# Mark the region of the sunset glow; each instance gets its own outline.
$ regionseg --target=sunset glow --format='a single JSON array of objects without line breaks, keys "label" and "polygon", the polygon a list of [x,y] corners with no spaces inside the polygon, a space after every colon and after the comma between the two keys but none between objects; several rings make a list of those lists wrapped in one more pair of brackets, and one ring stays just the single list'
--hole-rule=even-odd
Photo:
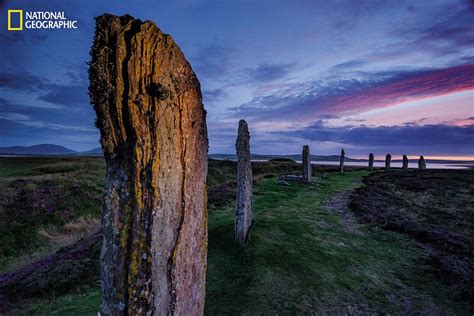
[{"label": "sunset glow", "polygon": [[[93,32],[93,17],[105,11],[118,15],[127,14],[154,21],[179,44],[199,78],[207,114],[210,153],[233,153],[238,120],[244,118],[249,124],[252,152],[257,153],[289,154],[300,152],[303,144],[311,145],[313,153],[324,155],[336,154],[344,147],[350,157],[364,157],[371,151],[380,157],[389,151],[394,157],[404,154],[455,159],[474,159],[474,41],[471,8],[467,1],[399,2],[382,2],[377,5],[355,1],[341,5],[337,2],[274,1],[270,16],[266,2],[241,1],[235,2],[207,0],[154,2],[146,0],[139,6],[131,3],[87,1],[54,3],[54,10],[63,10],[79,21],[78,30],[47,32],[8,32],[2,27],[0,34],[2,65],[0,76],[0,146],[28,145],[52,143],[78,150],[89,150],[98,146],[99,132],[94,126],[95,115],[87,97],[87,64]],[[22,6],[32,11],[38,8],[48,10],[48,4],[30,0],[22,2]],[[15,8],[14,2],[0,1],[5,9]],[[144,9],[152,5],[154,10]]]}]

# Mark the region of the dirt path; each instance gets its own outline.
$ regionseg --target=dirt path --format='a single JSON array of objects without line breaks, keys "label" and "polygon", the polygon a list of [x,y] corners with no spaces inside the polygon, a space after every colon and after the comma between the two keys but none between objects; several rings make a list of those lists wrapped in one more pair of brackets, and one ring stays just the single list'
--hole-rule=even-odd
[{"label": "dirt path", "polygon": [[328,212],[336,214],[340,216],[341,223],[346,230],[351,233],[357,234],[361,233],[358,227],[357,220],[354,214],[350,209],[348,204],[350,195],[353,191],[353,189],[349,189],[344,191],[343,191],[336,194],[326,203],[325,208]]}]

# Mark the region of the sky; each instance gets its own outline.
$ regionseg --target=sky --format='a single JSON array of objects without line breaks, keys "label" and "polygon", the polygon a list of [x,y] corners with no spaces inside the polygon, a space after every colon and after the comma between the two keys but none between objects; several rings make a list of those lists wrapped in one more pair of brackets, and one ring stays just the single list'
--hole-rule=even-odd
[{"label": "sky", "polygon": [[[94,17],[104,13],[129,14],[137,18],[154,21],[162,31],[173,36],[198,76],[207,113],[210,153],[234,153],[239,118],[248,121],[251,137],[251,152],[262,154],[288,154],[301,152],[302,144],[310,145],[312,154],[321,155],[338,154],[343,147],[348,157],[366,157],[370,151],[380,158],[386,154],[435,157],[457,157],[474,159],[474,1],[463,0],[437,1],[405,1],[223,0],[138,0],[132,1],[78,0],[0,0],[0,142],[0,146],[29,145],[52,143],[83,152],[99,146],[99,131],[94,127],[95,115],[88,96],[87,64],[95,26]],[[26,11],[64,11],[67,18],[79,21],[76,30],[41,30],[7,31],[7,9],[22,9]]]}]

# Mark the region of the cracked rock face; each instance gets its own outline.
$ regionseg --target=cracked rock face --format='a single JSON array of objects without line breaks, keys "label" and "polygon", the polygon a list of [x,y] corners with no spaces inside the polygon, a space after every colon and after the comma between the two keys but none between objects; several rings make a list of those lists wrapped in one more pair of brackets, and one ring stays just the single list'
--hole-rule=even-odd
[{"label": "cracked rock face", "polygon": [[388,170],[391,168],[391,154],[387,154],[386,156],[385,163],[385,169]]},{"label": "cracked rock face", "polygon": [[252,223],[252,189],[253,181],[250,150],[250,137],[247,124],[244,119],[239,121],[238,136],[236,142],[236,148],[238,164],[237,177],[237,198],[236,205],[235,226],[234,239],[244,244],[248,239]]},{"label": "cracked rock face", "polygon": [[370,153],[369,156],[369,163],[368,161],[369,170],[372,171],[373,169],[374,161],[374,157],[373,153]]},{"label": "cracked rock face", "polygon": [[312,171],[310,154],[310,150],[308,145],[304,145],[303,147],[302,154],[303,174],[303,182],[311,182]]},{"label": "cracked rock face", "polygon": [[204,304],[207,243],[207,208],[206,185],[207,163],[207,133],[199,81],[177,45],[170,36],[165,34],[151,21],[142,22],[129,16],[119,17],[107,14],[96,18],[96,30],[91,53],[89,93],[97,115],[96,125],[100,129],[102,146],[107,164],[102,219],[101,277],[103,290],[103,303],[101,309],[102,315],[143,315],[150,313],[157,315],[194,315],[203,313]]}]

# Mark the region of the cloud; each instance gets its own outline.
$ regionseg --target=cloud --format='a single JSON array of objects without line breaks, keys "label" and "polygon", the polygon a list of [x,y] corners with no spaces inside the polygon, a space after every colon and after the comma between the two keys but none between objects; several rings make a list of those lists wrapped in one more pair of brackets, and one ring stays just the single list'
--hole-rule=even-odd
[{"label": "cloud", "polygon": [[0,97],[0,118],[25,126],[37,128],[57,130],[71,130],[85,132],[91,132],[95,131],[93,124],[93,116],[87,112],[93,112],[88,108],[82,108],[77,111],[72,110],[65,112],[60,108],[45,108],[28,106],[16,104]]},{"label": "cloud", "polygon": [[249,80],[259,82],[266,82],[281,79],[287,76],[290,72],[290,70],[296,65],[293,63],[286,63],[282,64],[262,64],[255,68],[246,70],[247,74]]},{"label": "cloud", "polygon": [[27,72],[4,72],[0,74],[0,89],[8,89],[14,91],[27,92],[31,92],[36,90],[41,89],[43,80],[37,76]]},{"label": "cloud", "polygon": [[205,103],[209,102],[210,103],[211,103],[224,100],[225,99],[229,96],[229,94],[225,89],[221,88],[216,88],[218,89],[208,90],[204,90],[203,93],[203,98]]},{"label": "cloud", "polygon": [[22,71],[16,72],[10,72],[0,73],[0,88],[8,92],[15,91],[13,92],[27,93],[31,95],[36,95],[38,100],[57,105],[68,107],[89,106],[88,87],[88,81],[81,71],[73,69],[77,71],[67,71],[65,75],[71,83],[59,84],[54,83],[46,79],[41,78],[31,73]]},{"label": "cloud", "polygon": [[466,1],[462,3],[457,2],[434,6],[436,14],[425,13],[425,15],[417,14],[425,19],[414,24],[408,23],[402,27],[398,25],[387,34],[389,38],[398,39],[397,41],[392,42],[379,52],[374,53],[372,57],[378,58],[383,57],[387,58],[389,57],[394,58],[411,55],[416,56],[429,56],[429,58],[443,60],[451,63],[472,53],[474,38],[474,27],[472,23],[472,11]]},{"label": "cloud", "polygon": [[60,105],[66,107],[74,107],[89,106],[88,88],[87,85],[81,84],[64,85],[52,84],[46,84],[44,88],[45,93],[41,94],[37,99],[54,104]]},{"label": "cloud", "polygon": [[[10,32],[6,31],[6,23],[2,18],[1,24],[5,29],[0,29],[0,60],[9,62],[3,62],[2,65],[3,72],[10,70],[24,69],[25,65],[30,65],[30,61],[34,58],[42,58],[37,55],[38,49],[45,42],[48,37],[47,34],[35,32]],[[4,12],[6,17],[6,12],[2,11],[2,17]]]},{"label": "cloud", "polygon": [[333,128],[325,126],[323,121],[319,121],[308,127],[294,131],[280,132],[280,134],[310,141],[311,142],[331,142],[357,148],[357,150],[365,149],[369,150],[372,149],[392,151],[397,154],[410,153],[410,154],[423,153],[427,154],[452,153],[474,155],[473,141],[474,137],[474,125],[461,126],[445,125],[425,125],[421,126],[417,125],[393,126],[369,127],[364,126],[358,127],[352,127],[348,126],[344,127]]},{"label": "cloud", "polygon": [[234,63],[234,59],[237,49],[231,45],[227,45],[222,42],[217,42],[215,41],[200,48],[196,54],[190,58],[194,68],[199,77],[210,78],[220,78],[228,74]]},{"label": "cloud", "polygon": [[452,6],[450,5],[446,7],[443,17],[435,21],[431,21],[425,26],[414,29],[413,32],[418,35],[415,43],[428,42],[434,43],[439,42],[443,42],[458,47],[467,46],[471,47],[474,42],[474,27],[472,23],[472,12],[469,12],[466,6],[456,4]]},{"label": "cloud", "polygon": [[355,68],[359,68],[368,64],[368,62],[364,60],[360,59],[354,59],[346,62],[337,64],[332,67],[331,70],[339,71],[352,70]]},{"label": "cloud", "polygon": [[302,120],[308,122],[313,121],[322,115],[330,115],[353,114],[372,109],[381,108],[411,100],[440,95],[463,90],[474,89],[474,64],[440,69],[369,73],[359,72],[358,79],[331,81],[315,81],[290,85],[285,89],[267,95],[254,97],[251,101],[231,109],[231,117],[244,117],[259,121],[264,120],[269,121]]}]

